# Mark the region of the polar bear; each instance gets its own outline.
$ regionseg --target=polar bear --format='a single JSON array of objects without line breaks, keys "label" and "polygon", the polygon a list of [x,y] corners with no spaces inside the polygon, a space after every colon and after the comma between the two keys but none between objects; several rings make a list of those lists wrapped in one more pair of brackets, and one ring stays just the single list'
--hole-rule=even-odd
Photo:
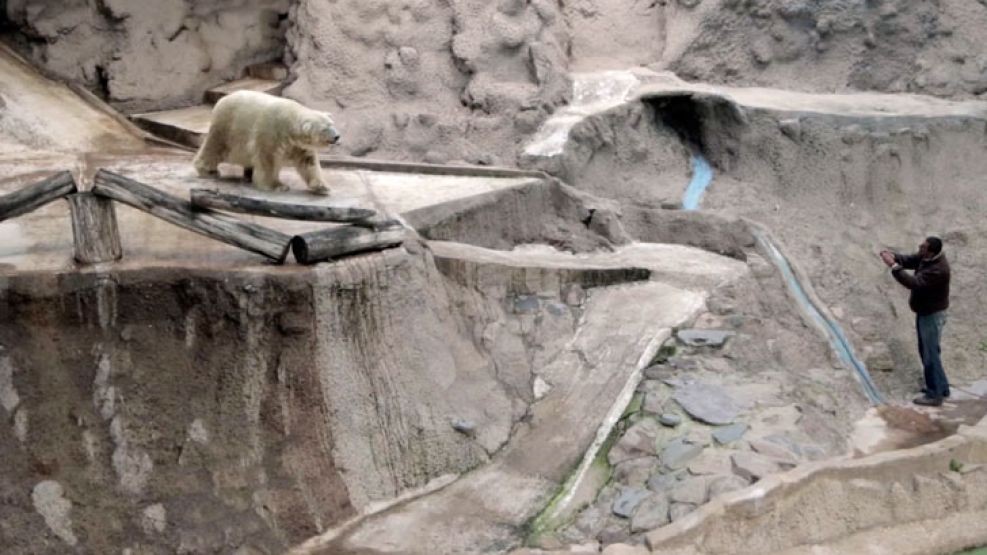
[{"label": "polar bear", "polygon": [[221,99],[213,109],[210,129],[193,162],[197,173],[203,177],[218,174],[218,164],[224,162],[242,166],[246,177],[262,190],[287,190],[279,180],[281,166],[293,165],[312,193],[327,195],[329,191],[323,180],[318,157],[318,149],[338,143],[340,136],[329,114],[310,109],[292,100],[252,91],[238,91]]}]

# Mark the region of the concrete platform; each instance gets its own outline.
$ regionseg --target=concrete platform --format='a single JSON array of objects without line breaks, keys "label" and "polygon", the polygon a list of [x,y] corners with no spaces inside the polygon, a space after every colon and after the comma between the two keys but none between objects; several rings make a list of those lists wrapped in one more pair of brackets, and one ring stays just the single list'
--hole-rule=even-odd
[{"label": "concrete platform", "polygon": [[198,148],[210,128],[212,105],[200,105],[180,109],[138,114],[131,116],[132,121],[144,130],[168,140],[184,145]]},{"label": "concrete platform", "polygon": [[284,88],[284,83],[280,81],[268,79],[262,79],[254,77],[247,77],[235,81],[229,82],[206,91],[205,96],[206,102],[213,104],[217,102],[224,97],[234,92],[246,90],[265,93],[273,95],[279,95]]},{"label": "concrete platform", "polygon": [[[237,168],[222,166],[224,176],[218,179],[202,179],[194,173],[189,155],[158,151],[140,155],[73,158],[69,155],[0,158],[0,194],[6,194],[62,169],[73,169],[85,188],[99,167],[117,172],[182,198],[188,198],[190,188],[208,187],[234,193],[285,201],[346,207],[366,207],[390,214],[414,214],[414,220],[421,225],[432,223],[429,207],[436,207],[436,219],[456,214],[458,203],[469,206],[488,193],[518,191],[550,185],[535,177],[484,177],[419,175],[394,172],[347,169],[324,169],[332,194],[327,197],[309,194],[294,171],[285,170],[281,177],[293,190],[282,193],[265,193],[244,184]],[[249,267],[273,268],[263,258],[189,232],[154,217],[118,204],[117,211],[124,252],[120,267],[153,266],[207,266],[216,268]],[[72,257],[72,238],[67,204],[59,201],[27,215],[0,223],[0,274],[40,271],[70,271],[76,269]],[[306,232],[332,225],[239,215],[241,219],[254,222],[291,234]]]}]

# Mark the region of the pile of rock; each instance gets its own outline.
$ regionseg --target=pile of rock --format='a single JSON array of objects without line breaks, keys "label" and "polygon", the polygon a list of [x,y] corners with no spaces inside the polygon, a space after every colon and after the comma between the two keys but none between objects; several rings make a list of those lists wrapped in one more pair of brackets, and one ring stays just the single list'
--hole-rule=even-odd
[{"label": "pile of rock", "polygon": [[764,429],[759,427],[755,438],[749,421],[753,416],[751,409],[722,386],[699,378],[702,357],[723,346],[732,333],[706,330],[680,330],[676,336],[689,352],[684,356],[670,357],[646,369],[635,400],[617,429],[618,436],[606,456],[612,470],[611,480],[600,492],[594,503],[579,514],[573,523],[562,532],[562,539],[574,544],[595,540],[603,545],[640,540],[640,534],[680,519],[718,495],[744,488],[768,475],[789,469],[815,454],[782,432],[764,435]]}]

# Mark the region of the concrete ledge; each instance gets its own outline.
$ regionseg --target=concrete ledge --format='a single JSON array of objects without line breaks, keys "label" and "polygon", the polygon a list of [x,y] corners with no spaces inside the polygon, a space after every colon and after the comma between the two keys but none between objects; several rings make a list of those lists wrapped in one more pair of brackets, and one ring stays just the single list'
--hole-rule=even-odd
[{"label": "concrete ledge", "polygon": [[[987,467],[979,466],[987,463],[987,419],[974,427],[963,427],[958,434],[938,442],[906,450],[882,453],[861,459],[844,459],[814,463],[780,475],[769,477],[746,489],[722,496],[680,521],[647,534],[647,543],[652,552],[676,555],[700,555],[729,552],[737,554],[790,553],[838,553],[861,552],[849,547],[867,540],[871,546],[902,537],[924,538],[904,551],[888,550],[892,553],[950,554],[967,547],[987,544],[987,527],[972,528],[964,524],[987,510]],[[953,460],[965,466],[957,473],[950,469]],[[946,542],[946,530],[957,531]],[[944,533],[930,535],[929,530],[940,530]]]}]

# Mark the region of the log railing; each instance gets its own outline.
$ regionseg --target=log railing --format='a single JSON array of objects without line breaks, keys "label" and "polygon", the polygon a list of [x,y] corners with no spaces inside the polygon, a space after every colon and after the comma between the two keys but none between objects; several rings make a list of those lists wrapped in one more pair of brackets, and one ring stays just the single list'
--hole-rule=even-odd
[{"label": "log railing", "polygon": [[[296,260],[305,265],[352,254],[398,246],[404,241],[406,230],[399,222],[383,219],[372,209],[320,206],[279,202],[193,188],[190,200],[185,200],[121,175],[105,170],[98,170],[91,191],[79,192],[71,172],[62,172],[9,194],[0,197],[0,221],[22,215],[64,197],[70,206],[76,261],[84,265],[119,260],[123,254],[113,202],[120,202],[185,229],[266,257],[280,264],[285,262],[289,250],[293,250]],[[254,223],[243,221],[222,211],[290,219],[348,224],[294,236]]]}]

